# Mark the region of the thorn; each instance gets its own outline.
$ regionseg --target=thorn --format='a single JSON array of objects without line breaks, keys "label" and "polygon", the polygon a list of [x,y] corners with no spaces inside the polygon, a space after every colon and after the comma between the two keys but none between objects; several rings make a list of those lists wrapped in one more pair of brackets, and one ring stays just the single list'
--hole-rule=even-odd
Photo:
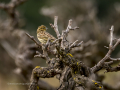
[{"label": "thorn", "polygon": [[108,29],[114,31],[114,26],[112,25],[110,29]]},{"label": "thorn", "polygon": [[104,47],[108,49],[110,48],[106,46],[105,46]]}]

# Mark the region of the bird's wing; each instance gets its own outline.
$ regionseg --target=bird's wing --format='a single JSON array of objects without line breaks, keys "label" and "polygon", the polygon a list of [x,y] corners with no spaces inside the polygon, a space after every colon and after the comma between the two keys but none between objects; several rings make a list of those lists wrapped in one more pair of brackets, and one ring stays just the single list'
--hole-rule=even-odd
[{"label": "bird's wing", "polygon": [[56,38],[50,34],[46,32],[45,32],[47,37],[49,38],[50,36],[50,40],[51,39],[55,40]]},{"label": "bird's wing", "polygon": [[47,36],[41,34],[37,34],[37,37],[40,42],[45,44],[47,42],[48,38],[49,37],[45,37]]}]

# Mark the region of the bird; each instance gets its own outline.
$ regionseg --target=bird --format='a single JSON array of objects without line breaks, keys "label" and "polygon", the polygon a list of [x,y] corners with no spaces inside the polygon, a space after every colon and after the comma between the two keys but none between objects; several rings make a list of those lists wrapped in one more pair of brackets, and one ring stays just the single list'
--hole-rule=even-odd
[{"label": "bird", "polygon": [[38,27],[37,32],[37,37],[39,41],[43,44],[46,44],[48,40],[49,38],[51,43],[52,42],[56,39],[56,38],[47,32],[46,33],[47,27],[44,25],[42,25]]}]

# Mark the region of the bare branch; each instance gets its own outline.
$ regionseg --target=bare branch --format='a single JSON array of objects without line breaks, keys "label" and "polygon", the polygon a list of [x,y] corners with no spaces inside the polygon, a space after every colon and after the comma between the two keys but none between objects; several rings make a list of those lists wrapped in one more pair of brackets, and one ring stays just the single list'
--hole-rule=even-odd
[{"label": "bare branch", "polygon": [[71,44],[70,47],[74,46],[76,43],[77,42],[79,41],[77,40]]},{"label": "bare branch", "polygon": [[77,46],[80,46],[83,42],[82,40],[80,43],[79,42]]},{"label": "bare branch", "polygon": [[110,42],[109,47],[110,49],[113,45],[113,36],[114,26],[112,24],[110,31]]},{"label": "bare branch", "polygon": [[75,47],[79,47],[83,42],[82,40],[81,42],[77,44],[75,43],[79,40],[76,40],[70,47],[70,49]]},{"label": "bare branch", "polygon": [[60,37],[60,33],[59,33],[57,24],[58,18],[58,16],[55,16],[54,19],[54,24],[55,25],[51,24],[50,25],[54,30],[55,31],[58,38]]},{"label": "bare branch", "polygon": [[7,52],[13,59],[15,59],[16,53],[15,49],[5,40],[1,40],[0,43],[1,45]]},{"label": "bare branch", "polygon": [[46,59],[45,58],[46,56],[37,51],[36,50],[36,54],[38,54],[33,57],[38,57]]},{"label": "bare branch", "polygon": [[105,62],[106,65],[110,65],[113,64],[113,61],[108,61],[110,62]]},{"label": "bare branch", "polygon": [[17,13],[16,7],[25,2],[26,1],[28,0],[11,0],[8,4],[0,3],[0,9],[4,9],[9,15],[11,19],[11,25],[14,27],[12,28],[17,28],[19,23],[19,17]]},{"label": "bare branch", "polygon": [[72,25],[71,27],[72,23],[72,19],[70,19],[68,23],[67,30],[66,28],[66,33],[69,33],[69,30],[72,29]]},{"label": "bare branch", "polygon": [[55,40],[49,45],[53,45],[56,44],[57,40],[58,41],[62,39],[60,38]]},{"label": "bare branch", "polygon": [[120,58],[110,58],[112,57],[108,58],[113,61],[120,61]]},{"label": "bare branch", "polygon": [[78,29],[80,28],[76,26],[76,27],[69,29],[72,30]]},{"label": "bare branch", "polygon": [[108,49],[110,48],[106,46],[105,46],[104,47]]},{"label": "bare branch", "polygon": [[37,44],[40,48],[42,45],[37,42],[34,38],[35,37],[31,36],[27,33],[26,34],[27,36],[36,43],[36,46]]},{"label": "bare branch", "polygon": [[106,71],[109,72],[115,72],[120,71],[120,65],[117,65],[119,66],[107,68]]},{"label": "bare branch", "polygon": [[120,42],[120,39],[117,39],[117,41],[114,46],[113,44],[112,46],[113,42],[112,44],[113,40],[113,32],[114,28],[115,27],[111,26],[110,32],[111,36],[110,39],[109,50],[107,54],[106,54],[104,58],[99,61],[98,64],[91,68],[93,73],[94,73],[102,69],[103,67],[104,62],[108,59],[109,59],[112,52],[113,50],[114,52],[114,50]]}]

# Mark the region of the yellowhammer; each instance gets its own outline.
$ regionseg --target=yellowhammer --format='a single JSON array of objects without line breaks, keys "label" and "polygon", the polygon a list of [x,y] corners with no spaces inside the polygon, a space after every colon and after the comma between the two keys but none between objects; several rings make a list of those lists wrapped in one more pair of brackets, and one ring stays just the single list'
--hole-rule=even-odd
[{"label": "yellowhammer", "polygon": [[47,28],[46,26],[42,25],[38,27],[37,32],[37,37],[39,41],[43,44],[46,44],[48,39],[50,39],[50,40],[52,43],[55,39],[55,37],[54,37],[50,34],[46,32]]}]

